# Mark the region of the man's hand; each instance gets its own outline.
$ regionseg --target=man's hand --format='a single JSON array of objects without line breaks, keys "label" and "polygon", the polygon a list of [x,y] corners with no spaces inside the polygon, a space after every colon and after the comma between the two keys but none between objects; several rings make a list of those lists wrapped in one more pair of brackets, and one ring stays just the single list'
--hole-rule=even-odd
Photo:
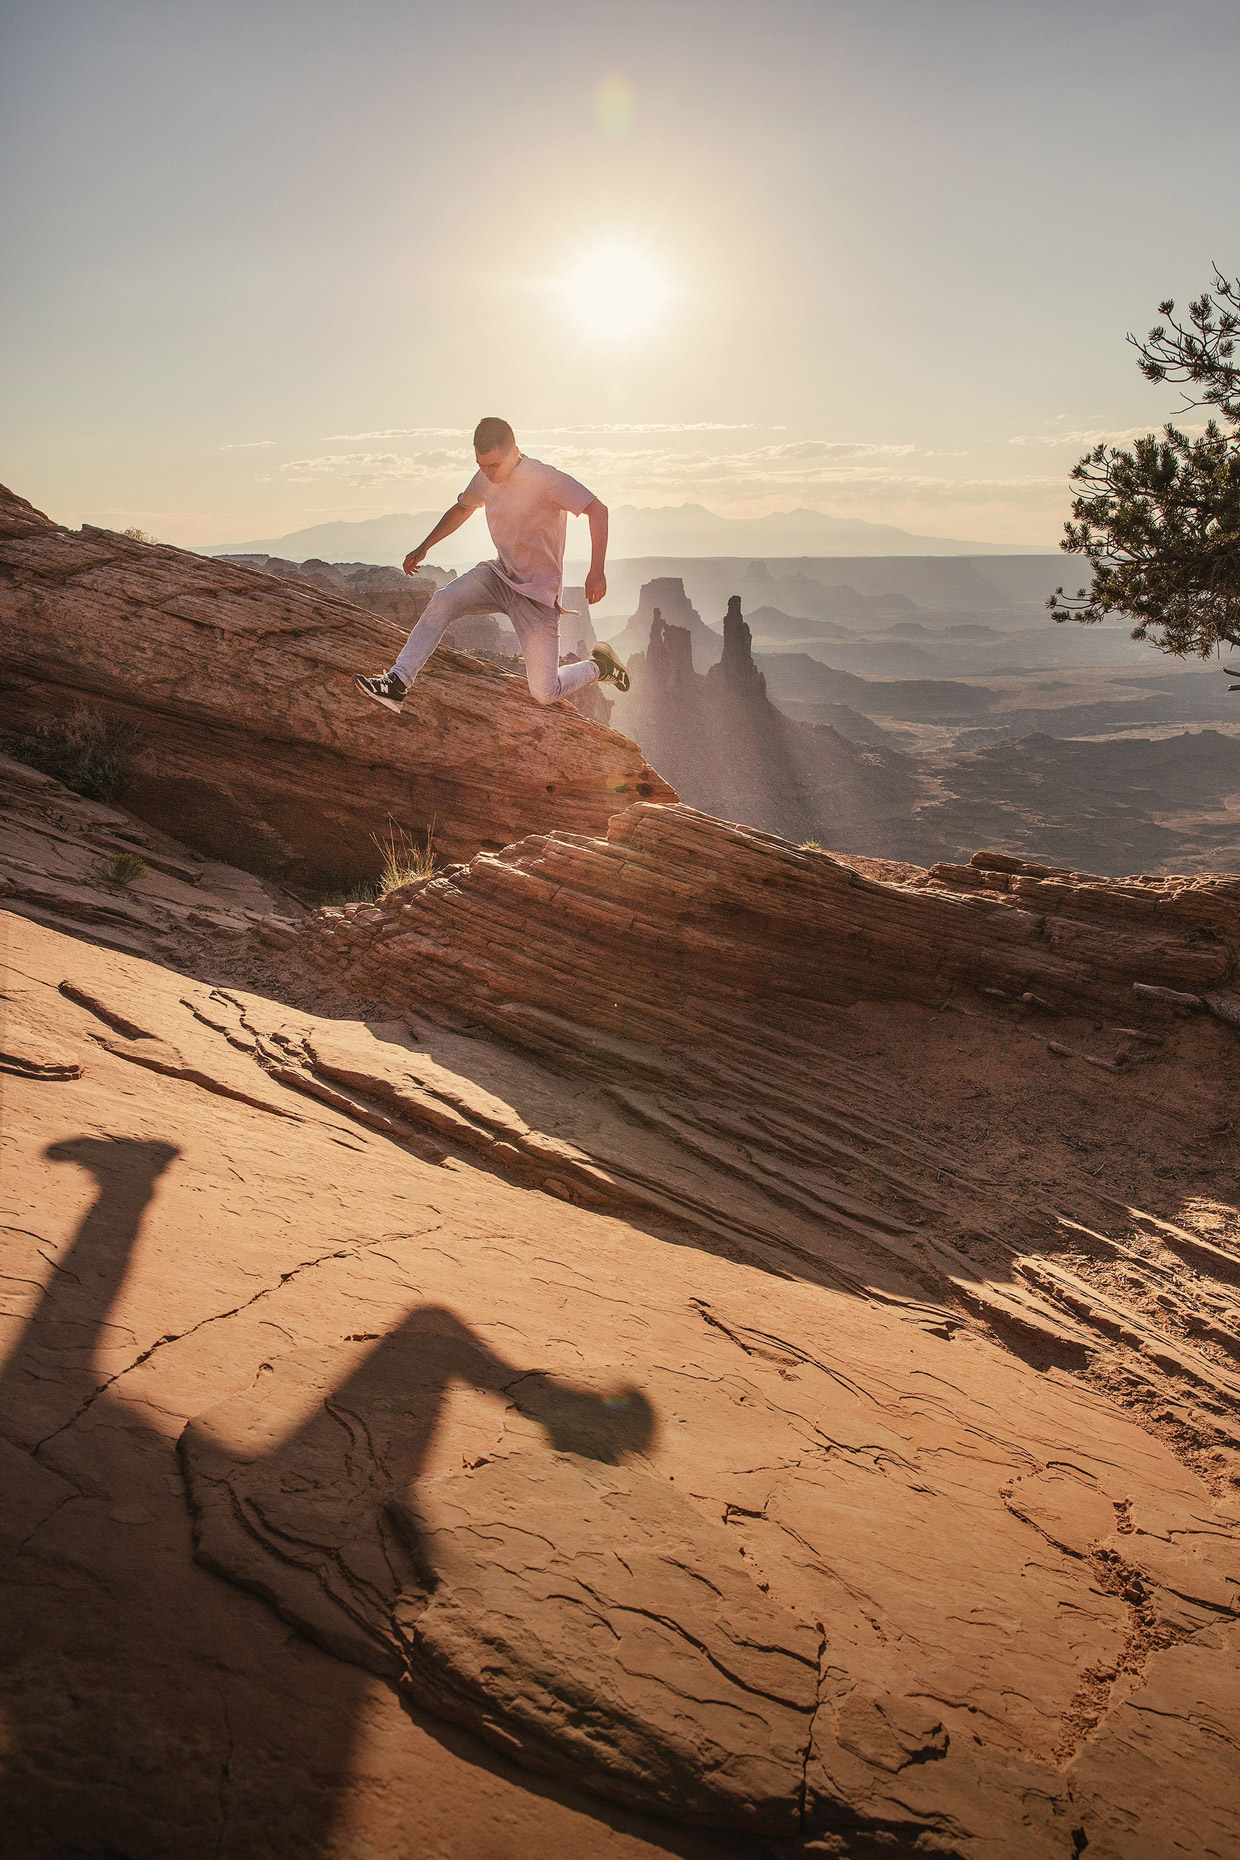
[{"label": "man's hand", "polygon": [[609,514],[606,506],[595,497],[584,512],[588,522],[591,536],[591,562],[585,581],[585,588],[588,604],[593,605],[602,600],[608,591],[604,569],[608,538]]},{"label": "man's hand", "polygon": [[408,554],[404,560],[403,569],[408,576],[417,574],[425,557],[442,541],[456,532],[472,513],[472,509],[466,509],[459,501],[446,512],[424,541]]}]

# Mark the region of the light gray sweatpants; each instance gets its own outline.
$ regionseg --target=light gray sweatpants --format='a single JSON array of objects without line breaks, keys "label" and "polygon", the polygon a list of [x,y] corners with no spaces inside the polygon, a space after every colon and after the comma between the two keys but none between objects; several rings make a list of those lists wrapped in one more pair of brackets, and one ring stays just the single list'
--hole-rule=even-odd
[{"label": "light gray sweatpants", "polygon": [[512,623],[522,649],[530,691],[539,704],[551,704],[599,678],[599,667],[593,659],[559,667],[559,616],[556,608],[522,596],[509,586],[490,564],[482,564],[436,591],[391,669],[408,686],[437,647],[451,622],[467,615],[504,613]]}]

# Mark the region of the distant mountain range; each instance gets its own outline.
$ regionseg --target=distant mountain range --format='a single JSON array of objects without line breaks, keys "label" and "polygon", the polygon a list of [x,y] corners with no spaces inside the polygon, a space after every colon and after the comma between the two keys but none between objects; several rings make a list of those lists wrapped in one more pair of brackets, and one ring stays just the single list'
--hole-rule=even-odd
[{"label": "distant mountain range", "polygon": [[[654,556],[705,557],[1034,555],[1058,553],[1053,547],[993,544],[916,535],[892,526],[834,517],[804,508],[753,518],[723,517],[697,504],[656,508],[621,506],[612,509],[610,553],[613,559]],[[320,524],[277,537],[218,544],[198,549],[203,555],[266,554],[297,561],[317,558],[332,562],[360,562],[397,566],[438,520],[440,510]],[[476,516],[434,554],[435,562],[460,568],[491,554],[482,518]],[[584,559],[589,549],[584,519],[570,523],[568,557]]]}]

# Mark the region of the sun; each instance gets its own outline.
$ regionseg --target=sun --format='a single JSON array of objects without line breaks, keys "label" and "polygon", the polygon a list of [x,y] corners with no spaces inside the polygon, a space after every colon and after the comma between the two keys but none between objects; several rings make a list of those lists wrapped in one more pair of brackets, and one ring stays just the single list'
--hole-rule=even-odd
[{"label": "sun", "polygon": [[664,317],[675,293],[668,271],[653,254],[637,245],[617,241],[597,244],[582,250],[563,271],[557,292],[570,318],[584,334],[600,342],[628,342],[653,330]]}]

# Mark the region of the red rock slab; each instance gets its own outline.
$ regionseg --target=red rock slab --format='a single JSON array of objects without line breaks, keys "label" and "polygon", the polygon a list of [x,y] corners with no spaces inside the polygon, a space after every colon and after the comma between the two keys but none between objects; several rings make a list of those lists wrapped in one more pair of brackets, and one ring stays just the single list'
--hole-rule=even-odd
[{"label": "red rock slab", "polygon": [[[1235,1790],[1240,1737],[1240,1627],[1233,1621],[1205,1628],[1187,1642],[1154,1653],[1140,1678],[1123,1685],[1121,1695],[1069,1771],[1072,1792],[1089,1829],[1089,1853],[1103,1860],[1129,1860],[1133,1855],[1192,1856],[1194,1860],[1230,1860],[1240,1849],[1240,1811]],[[1192,1781],[1184,1782],[1186,1759]]]},{"label": "red rock slab", "polygon": [[573,1020],[635,1042],[714,1044],[738,1014],[791,1030],[812,1029],[823,1008],[869,998],[943,1002],[967,988],[1016,1004],[1035,997],[1047,1009],[1132,1014],[1137,986],[1218,987],[1240,966],[1240,879],[1203,879],[1136,896],[1120,881],[1024,881],[1038,892],[955,891],[880,882],[816,852],[678,806],[638,803],[611,821],[605,840],[558,834],[530,839],[389,895],[375,911],[314,914],[298,943],[307,958],[394,1002],[430,998],[496,1020],[503,1012],[518,1031],[520,1009],[558,1012],[571,999]]},{"label": "red rock slab", "polygon": [[[1048,1838],[1063,1856],[1137,1805],[1157,1835],[1224,1845],[1234,1823],[1236,1770],[1215,1761],[1234,1662],[1210,1623],[1222,1621],[1237,1529],[1170,1379],[1157,1397],[1184,1430],[1122,1403],[1144,1358],[1114,1337],[1077,1371],[997,1340],[910,1274],[944,1239],[965,1196],[992,1195],[1006,1224],[1044,1195],[1042,1151],[1001,1155],[1003,1184],[952,1156],[991,1113],[964,1107],[980,1066],[994,1095],[1038,1087],[1034,1050],[901,1000],[824,1022],[818,1044],[720,1014],[717,1052],[625,1043],[560,1014],[546,1061],[474,1033],[425,1031],[426,1066],[377,1025],[334,1035],[332,1061],[365,1077],[367,1044],[435,1091],[592,1152],[592,1122],[621,1068],[633,1103],[632,1168],[670,1183],[688,1154],[706,1194],[813,1257],[712,1248],[704,1231],[571,1206],[458,1152],[432,1160],[350,1114],[286,1092],[301,1121],[280,1119],[94,1044],[83,1078],[62,1084],[7,1077],[3,1327],[10,1342],[0,1426],[24,1480],[5,1607],[4,1707],[19,1758],[4,1783],[7,1820],[63,1853],[87,1824],[116,1851],[223,1852],[233,1838],[264,1857],[324,1845],[384,1856],[453,1842],[484,1855],[495,1824],[510,1857],[718,1850],[720,1834],[671,1829],[554,1776],[536,1782],[480,1739],[398,1702],[393,1684],[289,1631],[274,1605],[196,1565],[174,1443],[193,1416],[216,1416],[210,1440],[252,1498],[267,1462],[283,1512],[245,1530],[272,1597],[306,1574],[334,1613],[369,1584],[360,1643],[393,1596],[427,1591],[375,1523],[398,1473],[415,1511],[442,1479],[470,1480],[496,1445],[536,1466],[566,1451],[599,1389],[641,1391],[657,1426],[619,1465],[662,1482],[740,1557],[753,1590],[826,1642],[814,1739],[811,1849],[999,1853]],[[57,990],[63,978],[149,1041],[168,1040],[196,1070],[284,1094],[271,1055],[291,1063],[323,1019],[9,921],[11,969],[44,1010],[29,1021],[70,1048],[109,1023]],[[1194,1686],[1152,1695],[1171,1715],[1157,1802],[1133,1792],[1131,1759],[1103,1737],[1179,1637],[1194,1650]],[[828,1179],[862,1176],[875,1221],[865,1232],[819,1216],[815,1254],[782,1193],[792,1179]],[[1191,1294],[1152,1228],[1127,1248],[1098,1232],[1091,1261],[1074,1254],[1074,1282],[1107,1260]],[[1203,1088],[1183,1069],[1168,1072],[1174,1113],[1145,1104],[1133,1143],[1170,1157]],[[456,1374],[387,1376],[387,1361],[430,1360],[447,1311],[457,1326]],[[1121,1116],[1127,1104],[1054,1097],[1043,1133]],[[400,1446],[427,1388],[439,1387],[439,1421],[413,1467]],[[315,1553],[350,1571],[338,1598],[296,1560],[316,1523]],[[1194,1177],[1159,1203],[1168,1242],[1187,1231]],[[879,1273],[865,1250],[879,1232],[907,1247],[902,1281]],[[1176,1034],[1190,1057],[1228,1034],[1199,1015]],[[841,1043],[849,1025],[868,1042],[893,1029],[876,1062]],[[218,1418],[241,1397],[252,1417],[235,1435]],[[1079,1797],[1067,1773],[1099,1749]],[[294,1484],[300,1441],[313,1477]]]},{"label": "red rock slab", "polygon": [[386,835],[389,819],[421,844],[430,831],[442,853],[452,858],[552,827],[601,833],[610,815],[636,798],[673,799],[673,793],[631,741],[582,717],[569,703],[537,707],[523,680],[445,647],[429,662],[399,718],[359,696],[353,675],[389,666],[402,642],[403,628],[328,593],[162,545],[148,545],[108,531],[63,529],[11,492],[0,490],[0,628],[7,688],[0,695],[0,725],[20,731],[83,700],[143,729],[147,745],[124,796],[127,807],[197,850],[295,886],[319,886],[373,877],[382,862],[373,837]]}]

